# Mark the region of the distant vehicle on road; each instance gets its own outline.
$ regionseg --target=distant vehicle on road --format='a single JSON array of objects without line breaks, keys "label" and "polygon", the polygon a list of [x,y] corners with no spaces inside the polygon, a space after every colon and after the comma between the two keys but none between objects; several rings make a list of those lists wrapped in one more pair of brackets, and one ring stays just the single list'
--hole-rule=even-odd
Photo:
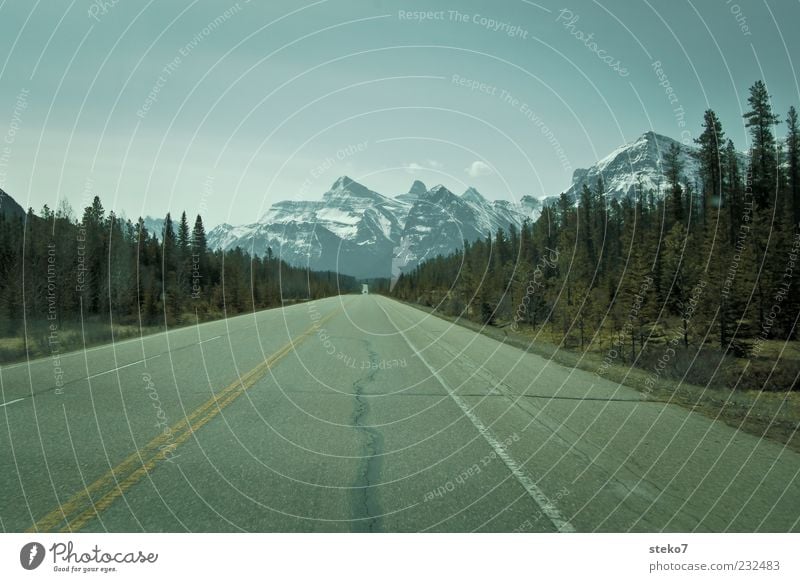
[{"label": "distant vehicle on road", "polygon": [[362,284],[362,289],[361,293],[364,294],[368,294],[369,290],[368,289],[368,285],[366,284]]}]

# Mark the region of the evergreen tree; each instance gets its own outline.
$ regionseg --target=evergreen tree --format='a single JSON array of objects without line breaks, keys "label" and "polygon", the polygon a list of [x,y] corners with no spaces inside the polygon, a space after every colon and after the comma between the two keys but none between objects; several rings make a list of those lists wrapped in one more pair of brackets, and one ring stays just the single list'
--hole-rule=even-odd
[{"label": "evergreen tree", "polygon": [[800,128],[798,128],[798,120],[797,113],[793,105],[789,110],[786,121],[787,126],[786,147],[787,150],[786,155],[788,168],[787,173],[789,193],[789,198],[791,203],[793,228],[797,229],[800,224]]},{"label": "evergreen tree", "polygon": [[705,225],[709,206],[720,207],[722,202],[722,190],[723,182],[722,177],[724,161],[723,156],[723,143],[724,134],[721,123],[713,110],[709,109],[704,113],[703,132],[695,141],[699,146],[699,153],[700,169],[703,185],[701,203],[699,210],[702,215],[702,224]]},{"label": "evergreen tree", "polygon": [[[204,256],[207,251],[207,243],[205,230],[201,216],[198,214],[196,218],[192,232],[191,243],[192,252]],[[268,247],[267,252],[268,259],[272,260],[272,251]]]},{"label": "evergreen tree", "polygon": [[79,264],[79,273],[83,276],[78,279],[77,288],[81,291],[84,305],[88,313],[105,313],[106,296],[103,292],[103,286],[107,262],[106,251],[107,247],[105,211],[99,197],[95,196],[91,206],[85,208],[81,225],[78,234],[78,246],[79,254],[83,259]]},{"label": "evergreen tree", "polygon": [[742,206],[743,200],[743,185],[739,167],[738,156],[732,141],[728,140],[725,151],[726,170],[724,183],[725,189],[723,196],[723,205],[727,207],[727,212],[729,232],[729,244],[734,246],[740,225],[743,210]]},{"label": "evergreen tree", "polygon": [[668,184],[668,201],[666,205],[667,209],[667,226],[670,227],[675,223],[682,223],[684,206],[683,203],[683,189],[681,185],[681,180],[683,169],[683,164],[680,158],[681,149],[676,143],[672,143],[665,157],[665,172]]},{"label": "evergreen tree", "polygon": [[185,211],[181,215],[178,230],[178,237],[177,241],[181,254],[188,254],[191,247],[190,232]]},{"label": "evergreen tree", "polygon": [[750,89],[748,100],[751,109],[744,114],[746,125],[750,130],[752,142],[750,153],[751,160],[752,186],[754,201],[758,208],[764,208],[769,206],[770,200],[774,197],[777,183],[777,167],[776,144],[772,128],[779,123],[779,117],[772,112],[769,94],[763,81],[759,80]]},{"label": "evergreen tree", "polygon": [[593,231],[592,227],[594,220],[593,195],[588,186],[584,185],[581,191],[576,224],[578,231],[579,246],[576,258],[576,262],[573,266],[577,276],[587,284],[595,278],[597,265]]}]

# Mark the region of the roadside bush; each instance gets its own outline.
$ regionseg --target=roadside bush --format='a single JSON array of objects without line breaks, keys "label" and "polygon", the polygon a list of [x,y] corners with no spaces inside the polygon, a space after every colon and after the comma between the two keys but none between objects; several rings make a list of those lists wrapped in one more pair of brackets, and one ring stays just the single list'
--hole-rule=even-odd
[{"label": "roadside bush", "polygon": [[779,361],[776,366],[774,361],[758,359],[750,361],[736,389],[749,390],[774,391],[783,392],[793,390],[800,390],[800,382],[797,375],[800,370],[797,365],[788,365],[792,363]]},{"label": "roadside bush", "polygon": [[679,347],[673,352],[665,345],[647,346],[640,355],[636,366],[649,371],[658,371],[660,377],[702,386],[719,385],[726,379],[725,371],[734,365],[735,358],[719,350],[704,348],[699,349]]}]

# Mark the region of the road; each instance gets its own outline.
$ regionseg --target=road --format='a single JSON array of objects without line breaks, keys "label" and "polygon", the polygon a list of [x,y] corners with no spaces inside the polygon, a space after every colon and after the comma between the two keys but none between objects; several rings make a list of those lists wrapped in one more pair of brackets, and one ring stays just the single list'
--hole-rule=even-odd
[{"label": "road", "polygon": [[648,400],[640,393],[585,371],[569,369],[378,295],[351,295],[260,312],[61,356],[64,386],[57,386],[52,358],[0,368],[0,529],[6,531],[354,531],[358,532],[469,531],[591,532],[596,531],[800,531],[800,455],[774,442],[759,439],[673,405]]}]

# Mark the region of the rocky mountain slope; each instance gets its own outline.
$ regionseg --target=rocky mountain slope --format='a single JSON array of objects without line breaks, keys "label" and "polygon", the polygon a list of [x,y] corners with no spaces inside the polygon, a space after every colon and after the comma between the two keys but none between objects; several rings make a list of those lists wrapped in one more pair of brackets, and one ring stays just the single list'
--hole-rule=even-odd
[{"label": "rocky mountain slope", "polygon": [[17,218],[24,217],[26,213],[24,209],[9,195],[0,188],[0,217],[9,218]]},{"label": "rocky mountain slope", "polygon": [[251,253],[262,254],[270,248],[272,252],[292,264],[307,266],[315,270],[333,270],[358,277],[388,277],[414,267],[419,261],[441,254],[447,254],[462,246],[465,239],[471,241],[512,224],[519,226],[525,218],[536,218],[539,206],[535,199],[527,196],[519,205],[503,201],[490,202],[472,187],[459,197],[440,185],[428,190],[422,182],[415,181],[407,193],[391,198],[375,192],[343,175],[318,201],[284,201],[276,203],[255,223],[241,226],[221,225],[208,232],[208,243],[213,248],[231,249],[237,246]]},{"label": "rocky mountain slope", "polygon": [[[607,194],[616,198],[634,195],[637,187],[645,194],[651,190],[660,195],[666,187],[664,175],[667,153],[673,144],[677,144],[681,152],[680,158],[685,181],[693,183],[699,179],[700,166],[697,158],[698,148],[693,145],[686,145],[671,138],[649,131],[630,143],[620,146],[598,162],[586,169],[574,170],[571,187],[566,191],[572,200],[576,200],[584,185],[594,188],[602,175]],[[740,154],[739,167],[744,170],[746,163],[746,154]]]}]

